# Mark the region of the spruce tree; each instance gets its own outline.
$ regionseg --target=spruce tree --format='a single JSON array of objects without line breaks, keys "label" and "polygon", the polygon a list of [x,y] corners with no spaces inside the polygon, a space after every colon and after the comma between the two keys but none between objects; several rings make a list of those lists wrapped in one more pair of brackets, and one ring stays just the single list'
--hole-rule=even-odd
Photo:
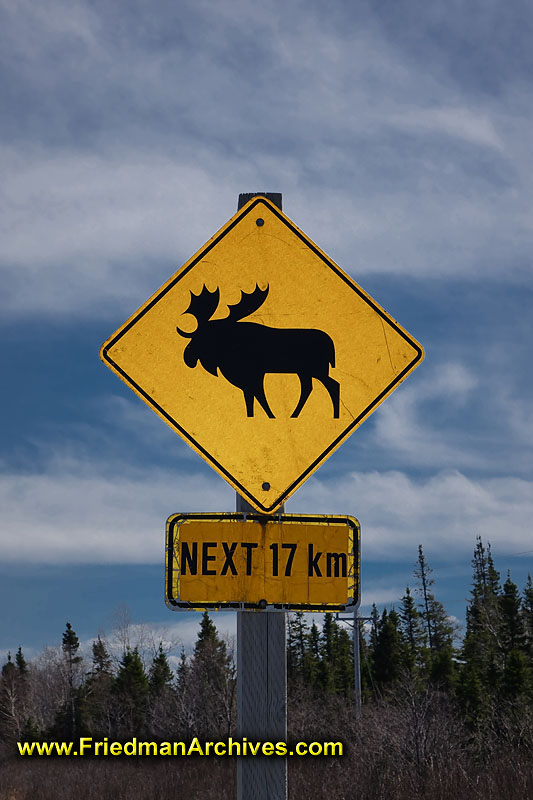
[{"label": "spruce tree", "polygon": [[111,674],[112,668],[112,661],[104,641],[103,641],[99,635],[92,645],[92,666],[93,664],[91,675]]},{"label": "spruce tree", "polygon": [[179,664],[177,670],[177,691],[179,695],[185,692],[189,678],[190,673],[190,669],[185,651],[186,650],[182,647]]},{"label": "spruce tree", "polygon": [[521,611],[521,601],[517,587],[511,579],[509,571],[499,599],[499,603],[501,626],[501,645],[504,655],[505,662],[509,653],[514,650],[525,652],[527,649],[527,642],[523,619]]},{"label": "spruce tree", "polygon": [[431,596],[430,589],[434,581],[431,577],[432,570],[427,563],[423,552],[422,545],[419,545],[418,552],[418,559],[414,573],[420,584],[417,591],[421,597],[421,617],[424,622],[430,651],[433,651],[433,622],[430,607],[430,600]]},{"label": "spruce tree", "polygon": [[15,658],[15,663],[19,672],[19,676],[26,676],[28,669],[26,660],[23,654],[21,646],[19,646]]},{"label": "spruce tree", "polygon": [[92,645],[92,668],[87,677],[83,695],[84,703],[83,707],[87,728],[93,736],[103,737],[111,733],[113,713],[113,695],[112,690],[114,681],[111,658],[104,642],[99,635]]},{"label": "spruce tree", "polygon": [[288,624],[287,655],[287,665],[288,679],[293,682],[305,680],[306,676],[304,674],[304,663],[306,656],[308,641],[308,628],[303,611],[299,611],[289,615]]},{"label": "spruce tree", "polygon": [[67,696],[65,707],[58,712],[54,728],[56,732],[62,731],[64,736],[72,740],[81,732],[78,713],[80,704],[81,693],[77,691],[77,667],[82,661],[82,657],[78,653],[80,647],[78,638],[70,622],[66,622],[66,629],[63,634],[62,641],[63,658],[66,670],[67,690]]},{"label": "spruce tree", "polygon": [[349,633],[345,628],[337,625],[335,643],[334,666],[334,680],[335,692],[348,698],[352,695],[354,688],[354,672],[353,643]]},{"label": "spruce tree", "polygon": [[15,656],[15,661],[12,660],[11,652],[8,653],[7,660],[2,668],[0,676],[0,736],[20,738],[27,713],[29,685],[28,680],[28,667],[20,647]]},{"label": "spruce tree", "polygon": [[331,613],[324,613],[322,629],[320,639],[320,660],[318,674],[318,683],[326,692],[334,694],[336,690],[334,663],[336,630],[337,625]]},{"label": "spruce tree", "polygon": [[381,690],[389,688],[400,678],[405,660],[405,650],[399,626],[400,622],[399,616],[394,610],[388,611],[384,609],[378,626],[376,643],[372,654],[373,666],[372,671],[376,687]]},{"label": "spruce tree", "polygon": [[530,675],[525,654],[521,650],[513,649],[507,655],[502,682],[502,690],[503,696],[509,699],[514,700],[529,693],[531,686],[530,679]]},{"label": "spruce tree", "polygon": [[150,668],[149,677],[150,690],[152,695],[158,697],[164,694],[166,690],[170,690],[173,676],[167,657],[163,649],[162,642],[160,642],[157,654],[154,657]]},{"label": "spruce tree", "polygon": [[316,686],[319,680],[320,660],[320,633],[316,623],[313,622],[307,635],[307,639],[305,651],[303,659],[303,679],[307,685]]},{"label": "spruce tree", "polygon": [[17,684],[18,672],[9,652],[6,663],[2,666],[0,681],[0,738],[8,739],[16,736],[19,727],[18,722],[18,697]]},{"label": "spruce tree", "polygon": [[224,641],[219,638],[217,630],[208,613],[204,612],[190,665],[190,679],[188,683],[188,701],[195,716],[197,735],[215,735],[228,736],[233,722],[235,689],[236,685],[234,664]]},{"label": "spruce tree", "polygon": [[522,607],[522,613],[526,638],[526,649],[529,661],[530,668],[533,670],[533,583],[531,575],[529,573],[526,584],[524,589]]},{"label": "spruce tree", "polygon": [[115,731],[117,736],[125,738],[131,736],[143,735],[147,729],[147,720],[149,704],[149,683],[137,647],[132,651],[127,649],[122,658],[118,672],[113,684],[112,690],[115,700]]},{"label": "spruce tree", "polygon": [[420,616],[424,623],[429,649],[429,672],[432,682],[442,687],[451,687],[453,676],[453,643],[454,629],[449,620],[443,604],[437,600],[431,589],[435,580],[431,577],[432,571],[427,562],[421,545],[419,545],[419,554],[414,573],[419,582],[417,591],[421,598],[420,605]]},{"label": "spruce tree", "polygon": [[405,594],[401,600],[399,614],[401,622],[401,629],[405,643],[405,667],[409,673],[413,673],[416,669],[420,669],[423,665],[426,659],[426,637],[421,617],[416,607],[415,601],[411,593],[409,585],[407,586]]},{"label": "spruce tree", "polygon": [[486,549],[478,536],[472,562],[473,570],[473,582],[470,599],[466,613],[466,633],[463,641],[462,656],[464,662],[469,668],[469,673],[475,673],[483,685],[486,699],[488,693],[495,692],[502,676],[503,664],[501,645],[501,633],[502,627],[499,579],[499,575],[495,569],[489,545]]}]

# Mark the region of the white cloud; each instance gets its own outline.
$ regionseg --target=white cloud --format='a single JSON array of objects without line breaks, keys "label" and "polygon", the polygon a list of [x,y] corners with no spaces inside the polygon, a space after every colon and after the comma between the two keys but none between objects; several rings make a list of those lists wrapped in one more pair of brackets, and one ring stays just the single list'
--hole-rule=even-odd
[{"label": "white cloud", "polygon": [[533,513],[533,486],[531,481],[510,477],[476,479],[451,470],[415,480],[400,471],[378,472],[354,472],[336,481],[310,480],[291,501],[288,511],[353,514],[361,522],[363,558],[377,561],[392,562],[416,556],[418,544],[422,544],[429,557],[449,562],[460,560],[472,552],[478,534],[502,553],[531,549],[531,517]]},{"label": "white cloud", "polygon": [[112,475],[108,464],[80,463],[64,458],[57,458],[49,469],[41,474],[0,475],[0,546],[3,562],[55,564],[68,563],[164,563],[164,535],[166,518],[177,511],[230,510],[234,504],[234,494],[221,480],[207,479],[193,473],[186,474],[145,468],[133,470],[126,465],[116,465],[116,474]]},{"label": "white cloud", "polygon": [[[220,479],[182,471],[134,468],[118,462],[114,464],[85,461],[77,462],[73,457],[57,456],[41,474],[3,474],[0,478],[0,551],[3,562],[42,563],[164,563],[164,523],[169,514],[179,511],[233,510],[235,493]],[[524,551],[530,547],[530,520],[533,513],[533,495],[531,482],[512,477],[475,479],[457,471],[443,471],[419,480],[399,471],[380,472],[352,472],[333,482],[314,478],[307,482],[288,504],[287,512],[354,514],[361,521],[363,557],[384,562],[412,558],[420,542],[432,557],[456,560],[471,552],[477,534],[503,552]]]},{"label": "white cloud", "polygon": [[364,580],[361,589],[361,599],[360,616],[364,616],[369,614],[373,603],[377,606],[381,606],[385,605],[390,606],[395,604],[397,605],[402,597],[405,593],[405,586],[391,586],[389,582],[386,586],[371,580],[370,581]]},{"label": "white cloud", "polygon": [[520,84],[514,84],[499,99],[480,93],[475,102],[440,71],[437,75],[393,45],[369,16],[328,15],[320,7],[287,9],[279,3],[268,9],[244,1],[232,5],[231,12],[219,3],[182,3],[179,11],[164,3],[159,19],[145,18],[143,10],[55,0],[45,7],[23,0],[6,5],[5,49],[19,68],[13,76],[15,93],[20,82],[25,100],[5,109],[12,127],[0,155],[2,176],[2,258],[7,296],[4,307],[8,313],[99,314],[111,304],[132,310],[220,227],[235,209],[238,191],[283,190],[287,212],[311,237],[350,273],[393,272],[413,276],[505,276],[509,280],[530,280],[523,264],[529,262],[533,193],[529,139],[531,121]]},{"label": "white cloud", "polygon": [[447,467],[480,467],[485,463],[486,454],[473,448],[464,429],[442,430],[438,424],[438,419],[427,410],[431,401],[438,401],[446,407],[445,418],[459,414],[473,398],[479,383],[476,375],[462,364],[455,362],[445,362],[422,370],[415,383],[404,386],[381,406],[375,417],[373,443],[386,451],[392,452],[410,466],[438,468]]},{"label": "white cloud", "polygon": [[503,150],[503,144],[492,122],[484,112],[477,113],[467,107],[438,107],[434,108],[404,108],[401,113],[390,117],[391,123],[400,128],[421,132],[428,131],[459,138],[480,145],[485,146],[499,150]]}]

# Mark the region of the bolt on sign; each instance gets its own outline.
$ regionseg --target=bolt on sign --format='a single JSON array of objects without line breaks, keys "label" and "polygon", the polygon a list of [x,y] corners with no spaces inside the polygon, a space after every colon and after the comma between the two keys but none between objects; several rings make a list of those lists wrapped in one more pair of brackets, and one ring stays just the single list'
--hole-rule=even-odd
[{"label": "bolt on sign", "polygon": [[272,514],[355,430],[423,359],[423,347],[265,197],[254,197],[103,344],[100,355],[103,361],[258,511]]},{"label": "bolt on sign", "polygon": [[222,513],[174,514],[167,521],[166,548],[166,604],[172,610],[187,609],[264,608],[268,605],[278,610],[337,611],[353,607],[359,600],[360,572],[360,527],[356,518],[347,516],[282,514],[271,517],[236,512]]}]

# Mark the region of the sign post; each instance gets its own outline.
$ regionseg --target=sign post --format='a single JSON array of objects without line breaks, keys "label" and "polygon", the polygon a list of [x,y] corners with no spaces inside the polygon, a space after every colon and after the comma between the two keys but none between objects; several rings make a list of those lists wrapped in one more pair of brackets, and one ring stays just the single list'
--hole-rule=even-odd
[{"label": "sign post", "polygon": [[[286,644],[286,613],[257,613],[242,610],[237,613],[237,732],[239,737],[246,736],[260,740],[287,741],[287,669]],[[237,800],[287,800],[287,762],[285,758],[269,763],[265,758],[256,760],[239,758],[237,764]],[[236,510],[246,512],[255,510],[237,491],[236,496]],[[238,205],[238,210],[252,197],[240,194]],[[269,197],[282,210],[282,195]]]},{"label": "sign post", "polygon": [[[287,741],[287,685],[286,614],[240,610],[237,614],[237,735],[254,740]],[[287,759],[278,757],[274,761],[266,757],[247,759],[240,757],[237,762],[237,800],[287,800]],[[238,493],[236,499],[236,510],[245,512],[254,510]]]}]

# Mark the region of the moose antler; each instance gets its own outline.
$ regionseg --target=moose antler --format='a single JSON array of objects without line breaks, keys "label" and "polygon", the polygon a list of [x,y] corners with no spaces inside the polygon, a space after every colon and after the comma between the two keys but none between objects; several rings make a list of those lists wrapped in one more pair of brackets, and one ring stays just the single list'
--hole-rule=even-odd
[{"label": "moose antler", "polygon": [[[210,292],[204,284],[204,285],[199,295],[195,295],[191,290],[191,299],[188,307],[184,313],[188,313],[192,315],[196,318],[198,324],[198,328],[209,320],[212,315],[216,310],[220,299],[220,293],[218,287],[214,292]],[[193,334],[186,333],[178,327],[176,329],[179,334],[187,338],[191,338]]]},{"label": "moose antler", "polygon": [[256,288],[250,293],[241,292],[241,297],[237,304],[228,305],[229,313],[227,320],[236,321],[240,320],[256,311],[265,301],[269,291],[269,285],[262,291],[256,283]]}]

